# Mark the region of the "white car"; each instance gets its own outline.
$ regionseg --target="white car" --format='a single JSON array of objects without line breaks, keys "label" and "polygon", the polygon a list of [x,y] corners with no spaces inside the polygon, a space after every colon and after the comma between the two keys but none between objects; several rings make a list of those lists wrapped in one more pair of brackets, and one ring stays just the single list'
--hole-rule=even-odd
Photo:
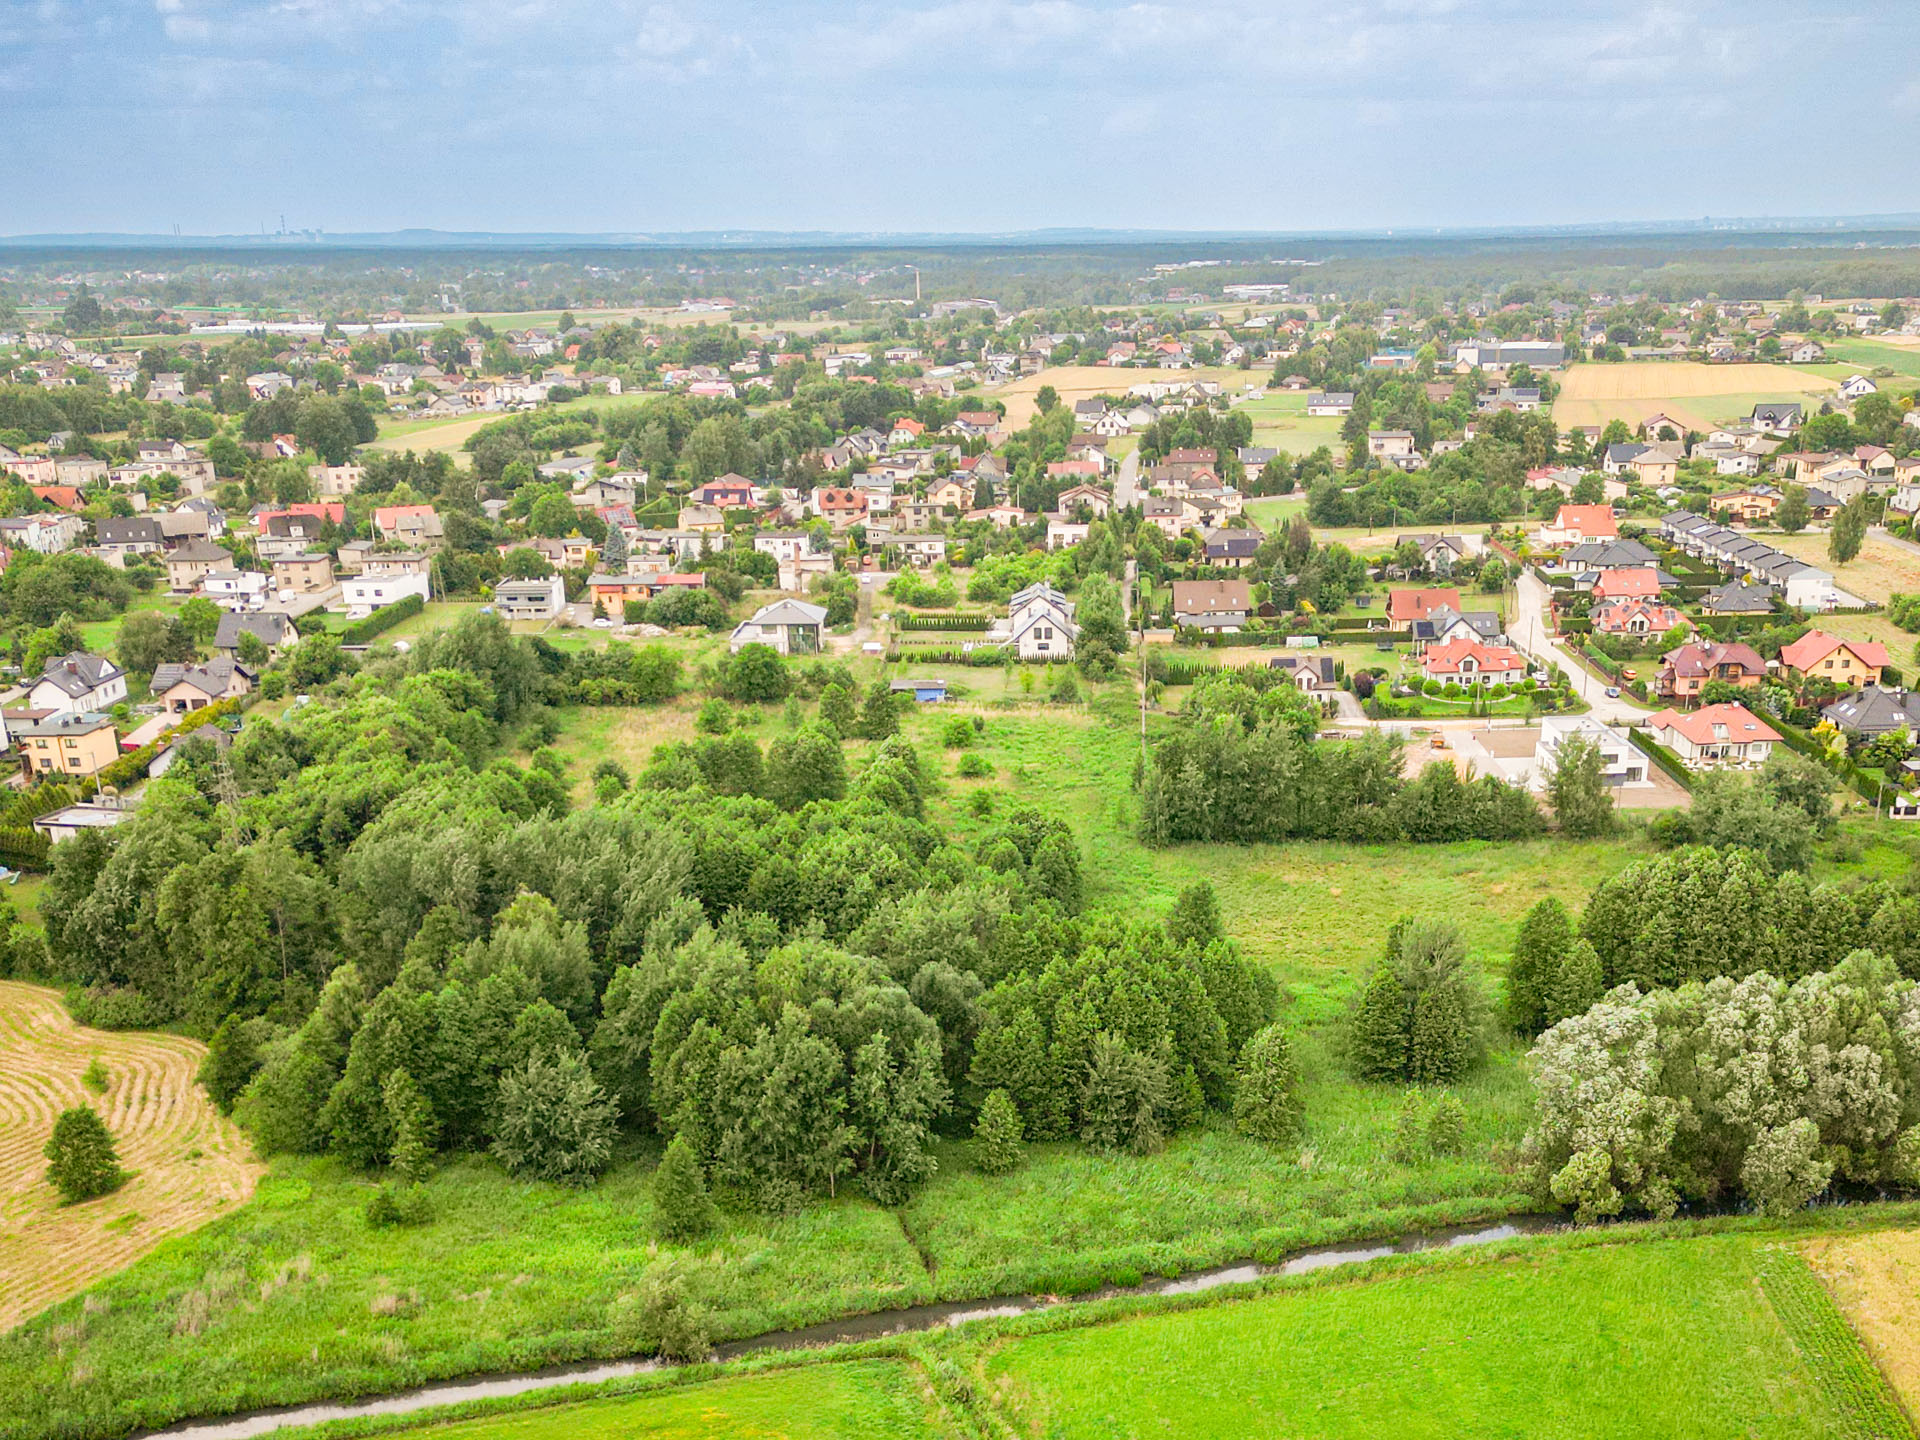
[{"label": "white car", "polygon": [[610,629],[613,623],[610,618],[603,616],[595,618],[592,622],[593,627],[599,629]]}]

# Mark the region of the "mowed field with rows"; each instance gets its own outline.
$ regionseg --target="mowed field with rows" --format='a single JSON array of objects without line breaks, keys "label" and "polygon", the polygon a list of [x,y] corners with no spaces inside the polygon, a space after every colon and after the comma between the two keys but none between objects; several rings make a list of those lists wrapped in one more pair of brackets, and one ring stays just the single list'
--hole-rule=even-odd
[{"label": "mowed field with rows", "polygon": [[1751,411],[1753,404],[1768,401],[1802,401],[1834,391],[1837,381],[1815,372],[1780,364],[1708,364],[1700,362],[1643,361],[1639,362],[1574,364],[1560,379],[1561,390],[1553,405],[1554,418],[1563,429],[1578,425],[1605,425],[1617,418],[1634,427],[1650,415],[1664,413],[1703,429]]},{"label": "mowed field with rows", "polygon": [[[172,1236],[192,1229],[248,1199],[262,1170],[244,1136],[218,1113],[194,1081],[205,1047],[182,1037],[149,1033],[114,1033],[78,1028],[53,989],[0,981],[0,1331],[129,1264]],[[115,1139],[121,1164],[133,1177],[115,1193],[78,1206],[66,1206],[45,1177],[44,1148],[59,1112],[82,1102],[97,1109]],[[80,1078],[96,1055],[110,1072],[106,1093],[94,1096]]]}]

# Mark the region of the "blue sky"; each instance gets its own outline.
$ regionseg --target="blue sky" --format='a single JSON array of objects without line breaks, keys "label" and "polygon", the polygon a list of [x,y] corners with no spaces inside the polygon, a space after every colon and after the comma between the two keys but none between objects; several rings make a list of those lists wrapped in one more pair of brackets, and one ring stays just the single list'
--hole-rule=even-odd
[{"label": "blue sky", "polygon": [[1912,0],[1599,3],[1595,0],[1131,0],[937,0],[891,4],[812,0],[0,0],[0,233],[115,230],[220,233],[295,228],[655,231],[720,228],[985,231],[1080,225],[1205,230],[1519,224],[1763,214],[1852,214],[1920,210],[1911,155],[1920,136],[1920,81],[1911,63],[1920,15]]}]

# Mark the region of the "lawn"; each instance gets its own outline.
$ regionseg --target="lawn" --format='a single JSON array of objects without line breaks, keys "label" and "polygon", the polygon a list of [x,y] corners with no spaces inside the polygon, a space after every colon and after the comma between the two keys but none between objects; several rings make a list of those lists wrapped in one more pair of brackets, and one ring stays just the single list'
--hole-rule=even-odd
[{"label": "lawn", "polygon": [[617,1437],[621,1440],[872,1440],[908,1440],[935,1435],[915,1374],[899,1361],[875,1360],[844,1364],[817,1365],[690,1385],[649,1394],[516,1412],[438,1426],[416,1432],[422,1440],[578,1440],[582,1437]]},{"label": "lawn", "polygon": [[1422,1437],[1715,1437],[1875,1436],[1911,1433],[1868,1368],[1862,1396],[1858,1345],[1810,1346],[1828,1319],[1778,1267],[1801,1265],[1747,1238],[1701,1238],[1612,1247],[1536,1247],[1510,1258],[1341,1284],[1013,1340],[986,1362],[991,1394],[1030,1433],[1053,1440],[1265,1436],[1302,1440],[1418,1440]]},{"label": "lawn", "polygon": [[1893,344],[1871,338],[1853,338],[1822,341],[1832,364],[1816,368],[1839,379],[1884,367],[1894,371],[1898,379],[1888,382],[1897,388],[1920,379],[1920,347]]},{"label": "lawn", "polygon": [[[125,612],[105,620],[81,622],[79,627],[85,648],[91,653],[111,653],[125,619],[129,616],[140,611],[153,610],[169,615],[177,613],[185,598],[172,595],[163,588],[152,591],[135,593]],[[140,677],[143,682],[148,677]]]},{"label": "lawn", "polygon": [[1263,397],[1236,402],[1234,409],[1247,415],[1253,423],[1253,445],[1283,450],[1296,457],[1305,455],[1322,446],[1338,451],[1342,448],[1341,432],[1343,417],[1309,416],[1306,412],[1308,393],[1269,390]]}]

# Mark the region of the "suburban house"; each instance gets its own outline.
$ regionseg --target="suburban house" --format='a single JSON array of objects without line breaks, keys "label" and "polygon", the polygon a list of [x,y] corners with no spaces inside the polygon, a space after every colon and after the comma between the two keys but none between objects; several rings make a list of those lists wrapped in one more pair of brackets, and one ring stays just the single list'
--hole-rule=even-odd
[{"label": "suburban house", "polygon": [[246,695],[253,687],[250,672],[234,660],[222,657],[200,664],[169,663],[158,666],[152,679],[151,693],[169,715],[179,716],[221,700]]},{"label": "suburban house", "polygon": [[1419,457],[1413,432],[1399,430],[1369,431],[1367,439],[1369,457],[1385,463],[1405,467],[1409,461],[1417,462]]},{"label": "suburban house", "polygon": [[1801,426],[1803,413],[1801,404],[1794,402],[1769,402],[1755,405],[1749,417],[1749,422],[1753,428],[1763,433],[1785,438]]},{"label": "suburban house", "polygon": [[1559,507],[1554,520],[1542,526],[1539,534],[1542,545],[1556,548],[1600,540],[1613,540],[1619,537],[1618,523],[1611,506],[1563,504]]},{"label": "suburban house", "polygon": [[1405,628],[1414,621],[1426,619],[1434,609],[1443,607],[1459,614],[1462,610],[1462,601],[1457,587],[1390,590],[1388,597],[1387,616],[1396,627]]},{"label": "suburban house", "polygon": [[1889,658],[1886,646],[1878,642],[1850,641],[1816,630],[1781,648],[1780,659],[1783,666],[1804,679],[1821,679],[1848,688],[1877,684]]},{"label": "suburban house", "polygon": [[1662,587],[1658,570],[1646,567],[1621,567],[1608,569],[1598,572],[1591,588],[1595,600],[1638,599],[1657,597]]},{"label": "suburban house", "polygon": [[273,561],[272,574],[275,589],[282,592],[317,593],[331,589],[334,583],[332,557],[323,551],[283,556]]},{"label": "suburban house", "polygon": [[1651,738],[1674,752],[1688,767],[1699,768],[1723,764],[1756,765],[1765,762],[1774,744],[1779,743],[1781,735],[1743,705],[1723,702],[1691,711],[1668,709],[1652,714],[1647,723]]},{"label": "suburban house", "polygon": [[1866,685],[1856,693],[1841,697],[1823,708],[1821,717],[1849,734],[1870,738],[1903,730],[1911,737],[1920,735],[1920,692]]},{"label": "suburban house", "polygon": [[812,537],[809,532],[801,530],[761,531],[753,536],[752,547],[755,552],[772,556],[778,562],[786,562],[812,552]]},{"label": "suburban house", "polygon": [[86,532],[86,522],[76,515],[42,513],[25,516],[0,518],[0,542],[10,549],[22,548],[45,554],[61,553],[72,547]]},{"label": "suburban house", "polygon": [[165,535],[158,519],[152,516],[104,517],[96,525],[96,550],[100,558],[112,564],[124,565],[127,557],[161,553],[165,548]]},{"label": "suburban house", "polygon": [[285,556],[305,554],[322,543],[326,523],[322,517],[303,514],[281,513],[261,517],[254,550],[261,560],[271,563]]},{"label": "suburban house", "polygon": [[827,519],[837,528],[843,528],[864,520],[869,510],[870,502],[868,494],[862,489],[839,487],[816,487],[812,493],[809,504],[813,513]]},{"label": "suburban house", "polygon": [[30,779],[50,775],[92,776],[118,759],[119,747],[112,717],[94,712],[58,714],[34,720],[13,722],[8,726],[23,760],[26,774]]},{"label": "suburban house", "polygon": [[1337,689],[1336,662],[1333,657],[1321,655],[1288,655],[1272,658],[1268,667],[1286,672],[1297,688],[1307,693],[1322,693]]},{"label": "suburban house", "polygon": [[1007,639],[1021,659],[1072,659],[1077,632],[1073,602],[1044,582],[1037,582],[1016,593],[1010,598]]},{"label": "suburban house", "polygon": [[231,659],[238,658],[241,636],[250,634],[262,641],[272,656],[293,645],[299,637],[291,619],[284,614],[263,612],[228,612],[222,616],[215,633],[213,647],[217,654]]},{"label": "suburban house", "polygon": [[170,591],[182,594],[190,594],[198,589],[207,574],[216,570],[232,568],[233,553],[209,541],[195,540],[183,545],[168,554],[166,560]]},{"label": "suburban house", "polygon": [[1784,493],[1772,486],[1760,485],[1712,496],[1710,504],[1715,512],[1724,512],[1735,522],[1749,524],[1771,521],[1784,497]]},{"label": "suburban house", "polygon": [[649,571],[622,575],[615,575],[602,572],[591,576],[588,582],[588,592],[594,602],[612,615],[623,614],[626,603],[647,601],[663,591],[671,589],[706,589],[706,576],[702,573],[691,574],[663,571]]},{"label": "suburban house", "polygon": [[1684,618],[1675,607],[1649,598],[1622,598],[1605,601],[1592,607],[1588,618],[1597,633],[1616,635],[1664,635],[1685,622]]},{"label": "suburban house", "polygon": [[1205,564],[1221,568],[1242,569],[1253,564],[1264,537],[1259,531],[1250,529],[1213,528],[1204,532]]},{"label": "suburban house", "polygon": [[[371,565],[360,573],[344,577],[340,583],[348,619],[357,619],[416,594],[423,602],[431,599],[430,576],[426,570],[376,569]],[[400,557],[388,556],[379,558],[393,559]]]},{"label": "suburban house", "polygon": [[311,464],[307,472],[315,494],[323,498],[343,497],[354,493],[364,476],[364,468],[356,465],[343,465]]},{"label": "suburban house", "polygon": [[1172,586],[1173,617],[1178,626],[1206,631],[1236,631],[1245,627],[1252,611],[1251,588],[1244,580],[1175,581]]},{"label": "suburban house", "polygon": [[1766,663],[1757,652],[1745,644],[1692,642],[1678,647],[1664,658],[1656,677],[1656,690],[1661,696],[1686,701],[1694,700],[1709,681],[1719,680],[1741,688],[1757,687],[1766,676]]},{"label": "suburban house", "polygon": [[[754,504],[754,486],[746,478],[731,472],[694,489],[688,497],[691,502],[721,509],[736,508],[752,508]],[[594,504],[613,503],[632,504],[633,492],[629,486],[624,500],[598,501]]]},{"label": "suburban house", "polygon": [[1074,547],[1085,542],[1090,537],[1091,523],[1048,517],[1045,541],[1047,551],[1055,551]]},{"label": "suburban house", "polygon": [[1645,783],[1648,775],[1648,759],[1622,732],[1589,716],[1550,715],[1543,718],[1535,751],[1534,784],[1543,785],[1557,767],[1560,747],[1569,741],[1582,740],[1593,744],[1600,753],[1602,781],[1611,786]]},{"label": "suburban house", "polygon": [[890,553],[897,553],[901,559],[916,569],[929,569],[946,559],[948,541],[939,534],[896,534],[888,540],[885,548]]},{"label": "suburban house", "polygon": [[492,601],[495,611],[506,621],[545,621],[555,619],[566,606],[566,590],[564,578],[557,574],[541,578],[502,580],[493,586]]},{"label": "suburban house", "polygon": [[1703,613],[1710,616],[1722,616],[1764,614],[1771,611],[1777,592],[1769,585],[1741,579],[1729,582],[1706,593],[1700,600]]},{"label": "suburban house", "polygon": [[1306,410],[1308,416],[1342,417],[1352,412],[1355,397],[1352,392],[1317,392],[1309,395]]},{"label": "suburban house", "polygon": [[264,572],[231,568],[208,570],[202,581],[202,591],[205,596],[223,605],[244,606],[264,599],[269,585],[269,576]]},{"label": "suburban house", "polygon": [[1106,490],[1092,484],[1080,484],[1062,492],[1057,499],[1056,508],[1059,514],[1070,515],[1083,505],[1094,518],[1104,518],[1110,510],[1112,501]]},{"label": "suburban house", "polygon": [[134,816],[138,802],[114,795],[101,795],[92,800],[60,808],[32,820],[33,829],[46,836],[51,845],[56,845],[85,831],[113,828]]},{"label": "suburban house", "polygon": [[376,532],[381,539],[404,544],[425,550],[439,549],[443,538],[442,519],[430,505],[383,506],[374,510],[371,518]]},{"label": "suburban house", "polygon": [[769,645],[781,655],[815,654],[821,651],[828,613],[825,607],[791,599],[784,599],[765,606],[735,628],[730,639],[730,650],[736,653],[748,644]]},{"label": "suburban house", "polygon": [[28,705],[32,710],[52,712],[55,716],[105,710],[127,699],[126,672],[109,658],[84,652],[74,652],[47,661],[42,674],[33,684],[28,695]]},{"label": "suburban house", "polygon": [[1488,645],[1478,640],[1461,637],[1428,647],[1422,658],[1422,669],[1427,678],[1466,686],[1499,684],[1518,680],[1524,676],[1527,662],[1520,653],[1508,647]]}]

